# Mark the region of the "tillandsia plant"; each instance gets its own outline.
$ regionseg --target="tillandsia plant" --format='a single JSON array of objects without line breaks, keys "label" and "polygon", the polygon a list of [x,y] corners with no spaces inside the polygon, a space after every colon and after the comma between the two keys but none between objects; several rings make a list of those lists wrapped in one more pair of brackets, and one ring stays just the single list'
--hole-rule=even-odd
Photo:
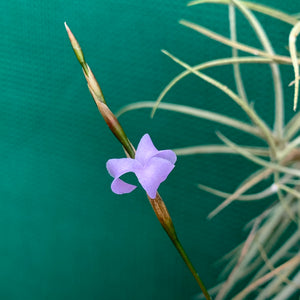
[{"label": "tillandsia plant", "polygon": [[136,151],[132,145],[116,117],[111,111],[107,105],[99,85],[91,70],[86,62],[80,46],[66,23],[65,25],[72,47],[81,66],[88,85],[89,90],[102,116],[112,132],[119,141],[123,147],[127,158],[111,159],[107,162],[106,166],[109,173],[114,179],[111,186],[112,191],[117,194],[131,193],[136,187],[123,181],[119,177],[126,173],[131,172],[135,173],[141,185],[146,192],[149,201],[159,221],[171,240],[173,244],[196,280],[204,296],[208,300],[211,298],[206,288],[187,255],[178,238],[171,218],[162,198],[157,191],[160,184],[164,181],[173,169],[177,158],[175,153],[171,150],[166,150],[158,151],[153,144],[149,135],[145,134],[140,141]]},{"label": "tillandsia plant", "polygon": [[[230,0],[194,0],[187,5],[192,6],[210,3],[228,5],[230,39],[197,24],[181,19],[180,24],[205,36],[230,47],[232,52],[230,57],[217,59],[196,65],[190,65],[166,51],[162,51],[174,61],[185,69],[168,84],[154,102],[141,102],[130,104],[121,110],[120,114],[135,109],[152,108],[152,117],[157,109],[169,110],[212,121],[235,129],[243,133],[249,134],[264,142],[264,147],[259,147],[253,144],[247,145],[240,145],[221,134],[216,133],[224,145],[213,145],[195,146],[174,150],[177,155],[183,155],[229,153],[241,156],[258,167],[254,173],[246,175],[242,182],[232,194],[201,184],[197,185],[203,190],[225,199],[208,217],[212,218],[234,201],[260,201],[272,196],[273,202],[268,208],[260,212],[246,227],[249,231],[248,238],[223,258],[227,263],[220,277],[220,281],[210,292],[217,299],[255,299],[259,300],[268,299],[289,299],[300,294],[300,168],[300,137],[296,136],[300,128],[300,112],[296,113],[285,123],[284,101],[289,101],[291,110],[297,108],[299,84],[299,59],[296,47],[296,41],[300,31],[299,15],[291,15],[270,7],[248,1]],[[190,106],[161,102],[165,96],[178,82],[190,74],[194,75],[220,90],[224,95],[224,101],[232,100],[249,116],[249,121],[245,122],[225,115]],[[274,123],[272,127],[260,117],[251,104],[253,100],[248,98],[240,68],[242,64],[245,68],[251,64],[268,64],[271,71],[274,91],[275,105]],[[289,56],[277,55],[265,30],[253,12],[257,12],[291,25],[288,48]],[[261,44],[261,49],[237,41],[236,9],[247,20]],[[220,67],[232,64],[236,91],[230,88],[219,81],[203,73],[207,68]],[[294,98],[284,100],[284,87],[279,65],[287,65],[295,79],[290,84],[294,90]],[[256,193],[251,193],[251,189],[259,186],[267,178],[273,182],[266,188]],[[238,51],[247,53],[240,57]],[[284,39],[282,47],[286,46]]]}]

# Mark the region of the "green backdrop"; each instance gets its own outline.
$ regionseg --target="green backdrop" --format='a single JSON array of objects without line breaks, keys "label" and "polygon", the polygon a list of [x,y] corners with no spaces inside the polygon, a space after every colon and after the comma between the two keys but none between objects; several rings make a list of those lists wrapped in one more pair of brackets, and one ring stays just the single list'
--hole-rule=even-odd
[{"label": "green backdrop", "polygon": [[[21,299],[132,299],[191,299],[200,292],[196,284],[160,226],[142,190],[138,189],[129,195],[119,196],[110,191],[111,177],[106,173],[105,164],[108,159],[123,156],[122,149],[108,130],[90,96],[82,73],[71,48],[63,24],[66,20],[82,46],[87,60],[99,81],[107,101],[114,112],[133,101],[154,100],[165,85],[182,69],[161,53],[159,49],[165,49],[191,64],[230,55],[230,50],[178,24],[179,19],[183,18],[205,25],[228,36],[227,7],[207,4],[189,9],[183,0],[151,0],[22,1],[0,1],[0,63],[0,130],[1,134],[0,147],[1,168],[0,175],[0,299],[16,300]],[[255,171],[255,166],[247,164],[241,157],[206,156],[180,157],[174,172],[159,189],[168,207],[184,247],[207,285],[213,286],[220,271],[213,263],[245,237],[242,226],[268,203],[234,204],[210,222],[206,220],[207,214],[221,201],[197,189],[196,184],[203,183],[231,192],[246,175],[243,171]],[[135,145],[144,133],[148,131],[158,149],[163,149],[218,142],[215,131],[220,130],[235,141],[248,143],[248,137],[213,123],[160,110],[152,121],[149,116],[150,110],[140,110],[125,114],[120,119],[128,135]],[[164,101],[191,105],[243,118],[235,105],[221,93],[191,75],[174,88]],[[272,87],[271,80],[261,73],[268,67],[245,72],[249,96],[255,103],[257,111],[271,123],[273,112]],[[290,27],[260,15],[279,53],[285,54]],[[300,11],[299,2],[293,0],[279,1],[263,0],[264,3],[295,13]],[[239,35],[242,41],[259,45],[245,21],[240,20]],[[217,78],[232,86],[230,67],[219,70]],[[290,67],[285,67],[285,86],[293,79]],[[286,106],[291,115],[292,89],[288,89]]]}]

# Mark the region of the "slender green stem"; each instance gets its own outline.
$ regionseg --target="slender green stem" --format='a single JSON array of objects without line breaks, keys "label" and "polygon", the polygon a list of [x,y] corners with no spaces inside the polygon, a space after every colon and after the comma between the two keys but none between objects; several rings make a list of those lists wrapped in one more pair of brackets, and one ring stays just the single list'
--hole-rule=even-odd
[{"label": "slender green stem", "polygon": [[175,232],[172,235],[167,232],[171,240],[179,253],[187,266],[191,272],[198,284],[202,291],[204,295],[207,300],[211,300],[212,299],[209,294],[205,286],[191,262],[181,244]]},{"label": "slender green stem", "polygon": [[206,299],[211,300],[211,298],[208,292],[198,274],[187,255],[182,246],[177,236],[174,225],[166,206],[159,194],[160,193],[156,193],[156,198],[152,199],[147,195],[150,203],[160,223],[168,235],[172,242],[184,261],[187,266],[196,280]]}]

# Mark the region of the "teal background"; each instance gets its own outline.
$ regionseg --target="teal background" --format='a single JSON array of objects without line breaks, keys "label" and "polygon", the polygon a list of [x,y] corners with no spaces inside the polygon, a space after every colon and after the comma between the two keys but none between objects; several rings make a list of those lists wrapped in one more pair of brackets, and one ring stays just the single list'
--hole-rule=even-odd
[{"label": "teal background", "polygon": [[[110,191],[111,177],[106,173],[105,164],[108,159],[123,156],[122,149],[108,130],[90,96],[82,73],[71,48],[63,24],[65,20],[80,42],[88,62],[99,81],[107,101],[113,111],[134,101],[155,100],[162,88],[183,69],[161,53],[159,49],[166,49],[190,64],[230,55],[230,49],[177,24],[182,17],[228,35],[227,7],[208,5],[187,8],[186,1],[176,0],[56,1],[0,1],[0,34],[0,83],[0,157],[1,161],[0,182],[0,299],[16,300],[23,299],[147,299],[191,299],[200,292],[196,284],[160,226],[142,190],[138,189],[129,195],[119,196]],[[205,218],[221,201],[197,189],[196,184],[201,183],[232,192],[243,178],[257,167],[247,163],[238,156],[207,156],[179,157],[175,170],[159,189],[169,209],[183,245],[207,286],[215,285],[220,269],[213,263],[245,237],[242,226],[269,203],[234,204],[210,222]],[[214,123],[160,110],[152,121],[149,116],[150,110],[140,110],[125,114],[119,119],[135,146],[143,134],[148,131],[158,149],[163,149],[218,142],[215,131],[220,130],[235,141],[249,143],[249,137]],[[165,101],[190,105],[225,113],[243,119],[247,119],[227,97],[193,76],[188,76],[167,95]],[[273,112],[272,82],[263,72],[270,73],[267,66],[247,68],[243,73],[247,82],[249,98],[254,101],[257,110],[271,125]],[[288,34],[292,27],[259,15],[279,54],[287,54]],[[293,0],[277,1],[266,0],[262,2],[295,13],[300,11],[299,2]],[[242,41],[259,46],[247,23],[239,18],[239,36]],[[217,78],[233,88],[231,67],[218,69]],[[290,67],[283,67],[285,88],[293,78]],[[292,88],[286,90],[286,108],[291,116]]]}]

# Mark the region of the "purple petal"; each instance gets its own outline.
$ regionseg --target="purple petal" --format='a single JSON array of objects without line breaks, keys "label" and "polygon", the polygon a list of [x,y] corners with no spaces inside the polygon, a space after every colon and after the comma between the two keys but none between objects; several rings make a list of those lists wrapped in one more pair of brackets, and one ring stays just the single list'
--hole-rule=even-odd
[{"label": "purple petal", "polygon": [[141,163],[143,165],[145,165],[150,158],[157,154],[158,154],[159,151],[155,148],[149,135],[150,134],[145,134],[141,139],[138,145],[137,150],[135,155],[135,159]]},{"label": "purple petal", "polygon": [[174,167],[174,164],[163,158],[154,157],[149,160],[147,164],[144,168],[136,169],[135,173],[140,183],[144,189],[151,198],[155,198],[157,190],[160,184],[165,181],[167,177]]},{"label": "purple petal", "polygon": [[121,176],[126,173],[131,172],[135,172],[135,168],[139,165],[134,159],[128,158],[122,158],[120,159],[111,159],[107,161],[106,167],[109,173],[114,179],[111,185],[111,188],[114,193],[118,194],[129,193],[134,190],[137,186],[129,184],[118,178]]},{"label": "purple petal", "polygon": [[167,160],[171,162],[173,165],[176,162],[177,158],[176,153],[171,150],[161,150],[163,151],[158,151],[158,153],[154,156],[157,157],[162,158]]},{"label": "purple petal", "polygon": [[106,167],[109,173],[112,177],[119,177],[124,174],[130,172],[134,172],[135,166],[136,168],[136,163],[134,159],[128,158],[122,158],[120,159],[109,159],[106,164]]},{"label": "purple petal", "polygon": [[137,188],[137,186],[129,184],[118,178],[117,178],[115,179],[114,179],[111,185],[111,188],[114,193],[119,194],[129,193],[133,191],[133,190]]}]

